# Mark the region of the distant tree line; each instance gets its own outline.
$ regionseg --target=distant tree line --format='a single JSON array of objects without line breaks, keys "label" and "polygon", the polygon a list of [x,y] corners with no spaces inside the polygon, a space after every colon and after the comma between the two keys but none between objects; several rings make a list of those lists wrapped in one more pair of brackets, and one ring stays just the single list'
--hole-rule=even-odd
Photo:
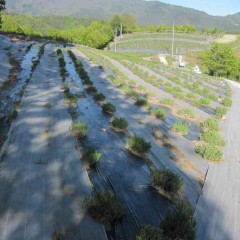
[{"label": "distant tree line", "polygon": [[[4,10],[5,10],[5,0],[0,0],[0,13]],[[2,18],[0,14],[0,27],[1,27],[2,22]]]}]

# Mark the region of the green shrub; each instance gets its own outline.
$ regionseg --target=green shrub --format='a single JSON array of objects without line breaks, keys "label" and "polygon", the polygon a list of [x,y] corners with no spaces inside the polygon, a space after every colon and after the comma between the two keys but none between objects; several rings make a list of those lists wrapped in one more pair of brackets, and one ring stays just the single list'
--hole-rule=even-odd
[{"label": "green shrub", "polygon": [[111,123],[113,127],[119,129],[123,130],[127,129],[128,125],[128,122],[123,118],[116,118],[111,122],[113,123]]},{"label": "green shrub", "polygon": [[141,107],[145,107],[149,105],[149,103],[147,99],[143,98],[140,98],[136,100],[135,105]]},{"label": "green shrub", "polygon": [[155,93],[150,91],[148,92],[146,92],[145,95],[146,98],[151,98],[155,97]]},{"label": "green shrub", "polygon": [[156,118],[164,120],[165,118],[166,120],[167,114],[167,113],[165,109],[159,108],[155,108],[157,109],[153,109],[149,110],[149,114],[152,115],[154,115]]},{"label": "green shrub", "polygon": [[138,93],[135,91],[131,89],[129,89],[125,92],[126,96],[127,96],[131,98],[136,99],[138,98]]},{"label": "green shrub", "polygon": [[182,87],[176,86],[174,86],[173,89],[174,92],[182,93],[183,92],[181,88]]},{"label": "green shrub", "polygon": [[217,106],[215,115],[217,119],[221,119],[222,118],[226,115],[227,112],[227,108],[223,107],[218,107]]},{"label": "green shrub", "polygon": [[51,237],[51,240],[66,240],[67,239],[65,235],[65,234],[54,231]]},{"label": "green shrub", "polygon": [[193,113],[193,110],[187,108],[183,108],[185,109],[182,109],[177,112],[178,114],[178,115],[186,117],[194,118],[196,115],[194,111]]},{"label": "green shrub", "polygon": [[194,218],[193,213],[190,207],[184,204],[180,204],[182,205],[178,205],[176,209],[169,213],[165,217],[160,224],[160,228],[162,229],[164,237],[164,239],[175,240],[179,239],[184,240],[193,240],[195,239],[196,231],[196,222]]},{"label": "green shrub", "polygon": [[134,86],[132,87],[136,86],[136,81],[134,80],[130,80],[129,82],[130,86]]},{"label": "green shrub", "polygon": [[196,148],[195,150],[197,154],[201,155],[202,157],[208,160],[214,161],[218,161],[221,160],[222,156],[222,154],[220,150],[215,145],[209,144],[203,144],[205,145],[201,145],[197,147]]},{"label": "green shrub", "polygon": [[205,98],[202,98],[198,100],[198,101],[200,105],[204,105],[209,106],[210,104],[210,100]]},{"label": "green shrub", "polygon": [[100,93],[96,94],[95,93],[94,99],[97,101],[104,101],[106,97],[105,96],[104,94]]},{"label": "green shrub", "polygon": [[191,100],[196,100],[197,98],[197,96],[193,93],[189,93],[185,95],[185,97]]},{"label": "green shrub", "polygon": [[123,217],[124,213],[124,209],[118,198],[111,192],[109,191],[105,191],[107,192],[95,192],[92,197],[91,199],[87,199],[86,204],[87,210],[90,216],[100,222],[104,224],[107,229],[109,229],[113,226],[114,222],[118,220]]},{"label": "green shrub", "polygon": [[217,100],[217,96],[216,95],[212,93],[209,93],[205,95],[205,97],[211,100],[216,101]]},{"label": "green shrub", "polygon": [[164,240],[163,234],[161,229],[153,226],[147,225],[143,226],[142,226],[139,231],[136,237],[136,240]]},{"label": "green shrub", "polygon": [[140,91],[145,91],[146,89],[147,88],[143,85],[139,85],[138,87],[137,85],[137,89]]},{"label": "green shrub", "polygon": [[172,88],[172,83],[166,82],[165,81],[164,86],[167,88]]},{"label": "green shrub", "polygon": [[139,136],[133,135],[135,136],[131,137],[128,138],[126,143],[126,147],[138,153],[147,153],[151,148],[151,143],[145,141],[145,139]]},{"label": "green shrub", "polygon": [[216,120],[211,118],[206,119],[203,123],[200,123],[200,127],[202,127],[205,131],[208,130],[218,131],[220,129],[219,124],[220,123]]},{"label": "green shrub", "polygon": [[179,99],[184,99],[184,94],[183,93],[176,92],[172,95],[176,98]]},{"label": "green shrub", "polygon": [[160,102],[161,104],[171,106],[175,103],[174,102],[172,99],[167,98],[163,98]]},{"label": "green shrub", "polygon": [[158,187],[165,191],[167,193],[171,195],[173,195],[177,194],[181,190],[183,183],[180,177],[169,170],[165,168],[164,169],[156,170],[152,172],[152,184],[154,187]]},{"label": "green shrub", "polygon": [[82,138],[86,136],[88,132],[88,128],[86,124],[83,122],[79,120],[78,122],[74,123],[72,123],[71,130],[72,134],[76,137],[78,138]]},{"label": "green shrub", "polygon": [[73,94],[69,92],[71,90],[68,89],[66,90],[65,91],[65,103],[70,104],[76,104],[77,100],[77,97]]},{"label": "green shrub", "polygon": [[165,90],[167,93],[173,93],[174,91],[172,87],[166,87]]},{"label": "green shrub", "polygon": [[199,134],[199,137],[201,141],[204,141],[210,144],[218,146],[224,146],[225,144],[224,140],[223,139],[219,133],[213,130],[207,130],[206,132],[202,133]]},{"label": "green shrub", "polygon": [[232,100],[229,98],[224,98],[222,102],[225,107],[231,107],[232,105]]},{"label": "green shrub", "polygon": [[182,135],[187,135],[189,130],[188,131],[188,127],[186,123],[177,121],[173,126],[173,130],[178,133]]},{"label": "green shrub", "polygon": [[116,113],[116,107],[110,103],[106,103],[102,105],[102,108],[103,112],[113,114],[115,111]]},{"label": "green shrub", "polygon": [[87,92],[92,94],[93,93],[97,93],[97,89],[93,86],[89,86],[89,88],[88,86],[86,90]]},{"label": "green shrub", "polygon": [[95,166],[97,164],[101,157],[101,153],[97,151],[97,150],[93,148],[89,148],[88,150],[83,153],[83,159],[87,162],[88,162],[90,166]]}]

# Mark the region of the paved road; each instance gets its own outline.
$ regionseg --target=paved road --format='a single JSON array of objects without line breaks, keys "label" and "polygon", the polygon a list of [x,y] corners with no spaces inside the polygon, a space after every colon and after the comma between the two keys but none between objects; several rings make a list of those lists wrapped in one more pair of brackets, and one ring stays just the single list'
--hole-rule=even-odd
[{"label": "paved road", "polygon": [[7,154],[0,166],[0,240],[50,240],[53,231],[66,231],[68,239],[75,240],[83,239],[84,240],[105,240],[106,236],[102,225],[95,222],[87,216],[83,208],[82,203],[84,197],[91,194],[91,189],[89,180],[86,172],[79,158],[75,140],[69,133],[69,129],[71,122],[70,117],[67,111],[67,107],[63,102],[63,94],[60,89],[61,81],[59,74],[58,63],[56,53],[53,45],[47,45],[40,64],[37,68],[23,98],[22,108],[17,119],[14,123],[11,134],[11,140]]},{"label": "paved road", "polygon": [[222,124],[223,133],[226,143],[224,150],[223,162],[219,164],[211,164],[209,170],[204,188],[197,207],[195,214],[197,221],[197,239],[203,240],[236,240],[240,238],[240,162],[240,105],[240,84],[236,83],[230,83],[231,87],[233,90],[233,105],[228,114],[227,119]]}]

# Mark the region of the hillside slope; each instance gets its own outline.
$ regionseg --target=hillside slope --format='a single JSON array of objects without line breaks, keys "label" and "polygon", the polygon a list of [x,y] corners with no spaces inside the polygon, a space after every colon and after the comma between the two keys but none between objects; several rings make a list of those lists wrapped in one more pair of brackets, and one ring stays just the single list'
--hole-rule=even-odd
[{"label": "hillside slope", "polygon": [[52,15],[77,16],[95,18],[107,18],[114,14],[119,13],[119,14],[127,12],[135,15],[139,24],[171,24],[173,19],[174,19],[177,24],[190,24],[194,25],[200,29],[203,28],[212,28],[216,27],[221,30],[230,31],[239,31],[240,21],[240,14],[231,15],[224,17],[219,17],[211,16],[203,12],[188,8],[171,5],[156,1],[126,0],[119,1],[115,0],[91,0],[87,1],[83,0],[64,0],[60,1],[56,0],[49,1],[45,0],[21,0],[23,1],[7,0],[7,7],[8,11],[13,12],[37,15]]}]

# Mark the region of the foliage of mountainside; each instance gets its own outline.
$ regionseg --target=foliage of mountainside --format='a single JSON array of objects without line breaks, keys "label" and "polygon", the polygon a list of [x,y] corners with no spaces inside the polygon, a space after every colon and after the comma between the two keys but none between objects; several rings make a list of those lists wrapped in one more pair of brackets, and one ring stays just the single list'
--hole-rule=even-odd
[{"label": "foliage of mountainside", "polygon": [[239,31],[240,23],[240,14],[231,15],[224,17],[217,17],[211,16],[201,11],[167,4],[156,1],[130,0],[91,0],[87,1],[83,0],[47,0],[24,0],[20,1],[12,0],[7,0],[7,7],[8,11],[38,15],[52,15],[75,16],[80,16],[84,18],[102,18],[106,19],[115,14],[130,13],[136,16],[138,23],[143,25],[152,24],[172,24],[173,18],[178,25],[187,24],[193,25],[200,29],[203,28],[217,28],[226,31]]}]

